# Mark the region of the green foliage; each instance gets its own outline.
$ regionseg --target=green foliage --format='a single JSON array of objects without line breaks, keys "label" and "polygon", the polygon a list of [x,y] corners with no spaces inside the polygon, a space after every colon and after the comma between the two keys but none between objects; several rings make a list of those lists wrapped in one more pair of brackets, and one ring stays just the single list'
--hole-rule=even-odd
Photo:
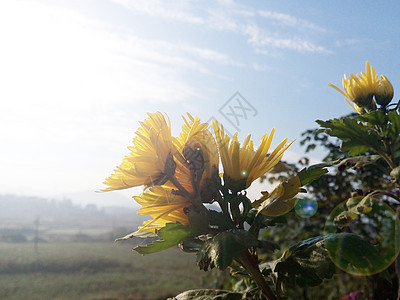
[{"label": "green foliage", "polygon": [[272,217],[283,215],[293,209],[296,200],[294,197],[299,193],[301,184],[298,176],[293,176],[286,181],[280,184],[270,193],[265,193],[263,197],[258,200],[253,202],[252,205],[259,213],[268,216],[274,216]]},{"label": "green foliage", "polygon": [[247,249],[258,245],[258,240],[253,234],[245,230],[236,229],[234,230],[230,230],[219,233],[204,243],[199,250],[197,256],[197,262],[200,268],[201,269],[206,271],[210,268],[216,267],[222,270],[226,269],[231,264],[233,259]]},{"label": "green foliage", "polygon": [[337,208],[338,214],[334,216],[333,222],[336,227],[341,227],[348,224],[362,214],[371,211],[373,203],[373,199],[370,194],[366,196],[356,196],[349,198],[344,206],[343,205]]},{"label": "green foliage", "polygon": [[325,238],[325,246],[329,253],[332,259],[338,267],[349,273],[357,275],[370,275],[378,272],[376,270],[382,271],[386,262],[376,249],[376,248],[363,239],[358,235],[350,233],[341,233],[339,234],[328,234]]},{"label": "green foliage", "polygon": [[[396,109],[390,110],[388,113],[388,121],[391,126],[388,129],[388,133],[387,137],[395,143],[397,143],[399,141],[400,129],[400,114],[399,116],[400,111],[399,107]],[[397,150],[399,146],[397,144]]]},{"label": "green foliage", "polygon": [[274,271],[278,273],[278,282],[293,287],[297,285],[302,286],[315,286],[321,284],[323,280],[331,278],[335,272],[335,265],[347,272],[359,275],[364,274],[372,274],[379,270],[383,270],[382,261],[382,257],[374,247],[358,235],[350,233],[340,233],[336,234],[328,234],[304,240],[292,246],[285,252],[281,258],[274,262],[275,267]]},{"label": "green foliage", "polygon": [[228,291],[220,290],[216,290],[205,289],[201,290],[192,290],[184,292],[172,298],[169,298],[169,300],[238,300],[243,299],[242,294]]},{"label": "green foliage", "polygon": [[190,228],[181,224],[178,222],[176,223],[167,223],[165,227],[161,228],[158,232],[158,236],[160,237],[160,240],[155,241],[152,243],[145,246],[138,246],[132,249],[143,255],[158,252],[164,250],[180,243],[184,241],[188,237],[192,236],[192,232]]},{"label": "green foliage", "polygon": [[116,242],[120,241],[127,240],[134,238],[150,238],[157,237],[157,234],[151,232],[141,231],[135,231],[115,240]]},{"label": "green foliage", "polygon": [[297,175],[300,180],[301,184],[301,186],[304,186],[318,179],[325,174],[329,172],[328,171],[327,167],[329,167],[337,163],[337,161],[332,161],[334,162],[327,162],[318,164],[303,168]]},{"label": "green foliage", "polygon": [[380,137],[372,130],[355,119],[347,118],[343,118],[339,119],[334,119],[327,121],[316,120],[321,127],[326,128],[326,132],[331,136],[335,136],[342,140],[342,149],[348,152],[350,156],[360,155],[366,153],[370,149],[375,149],[375,150],[380,148]]},{"label": "green foliage", "polygon": [[350,167],[354,169],[359,169],[372,164],[376,164],[379,159],[381,159],[381,155],[365,155],[361,156],[357,156],[346,158],[340,161],[338,165],[339,170],[343,170],[347,167]]},{"label": "green foliage", "polygon": [[324,246],[324,236],[319,236],[302,241],[292,246],[285,252],[281,258],[276,261],[274,271],[278,273],[278,281],[291,286],[297,285],[304,286],[315,286],[321,283],[323,279],[331,278],[334,273],[335,268]]}]

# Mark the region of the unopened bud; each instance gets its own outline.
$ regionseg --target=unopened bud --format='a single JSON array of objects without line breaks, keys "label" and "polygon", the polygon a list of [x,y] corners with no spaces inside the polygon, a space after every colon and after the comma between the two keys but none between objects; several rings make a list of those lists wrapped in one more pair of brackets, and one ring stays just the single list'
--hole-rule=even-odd
[{"label": "unopened bud", "polygon": [[378,104],[385,107],[386,106],[390,103],[393,98],[394,94],[394,90],[392,85],[388,79],[384,75],[380,75],[380,83],[375,92],[375,99]]}]

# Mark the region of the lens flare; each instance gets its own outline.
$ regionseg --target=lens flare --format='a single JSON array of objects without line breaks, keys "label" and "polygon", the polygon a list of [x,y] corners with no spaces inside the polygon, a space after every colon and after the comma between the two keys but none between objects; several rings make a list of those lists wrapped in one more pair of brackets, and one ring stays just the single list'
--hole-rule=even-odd
[{"label": "lens flare", "polygon": [[[325,246],[331,259],[336,266],[347,273],[359,276],[368,276],[382,272],[393,263],[400,251],[400,223],[394,211],[386,204],[379,200],[374,200],[371,204],[369,212],[360,215],[346,209],[346,203],[344,202],[338,205],[332,212],[328,218],[325,227],[324,233],[327,238],[330,234],[339,233],[340,237],[333,243],[326,242]],[[356,234],[359,238],[357,243],[349,234]]]},{"label": "lens flare", "polygon": [[308,218],[312,216],[316,213],[318,208],[318,204],[316,200],[311,198],[300,198],[296,200],[295,207],[294,206],[295,211],[299,216],[304,218]]}]

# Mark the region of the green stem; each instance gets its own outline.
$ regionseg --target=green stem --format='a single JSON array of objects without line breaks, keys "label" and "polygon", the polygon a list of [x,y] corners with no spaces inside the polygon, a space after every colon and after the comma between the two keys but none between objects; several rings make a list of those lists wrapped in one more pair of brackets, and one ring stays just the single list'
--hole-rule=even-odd
[{"label": "green stem", "polygon": [[[398,255],[395,261],[395,268],[398,281],[398,291],[397,300],[400,300],[400,255]],[[397,218],[400,218],[400,208],[397,208],[396,213]]]},{"label": "green stem", "polygon": [[230,214],[228,208],[228,202],[224,199],[222,197],[219,190],[217,190],[215,194],[216,198],[217,201],[223,213],[232,225],[233,225],[233,222]]},{"label": "green stem", "polygon": [[260,289],[267,300],[275,300],[276,296],[270,288],[261,272],[256,261],[253,256],[252,256],[248,250],[247,250],[241,254],[236,260],[245,268],[251,277],[256,283],[259,289]]}]

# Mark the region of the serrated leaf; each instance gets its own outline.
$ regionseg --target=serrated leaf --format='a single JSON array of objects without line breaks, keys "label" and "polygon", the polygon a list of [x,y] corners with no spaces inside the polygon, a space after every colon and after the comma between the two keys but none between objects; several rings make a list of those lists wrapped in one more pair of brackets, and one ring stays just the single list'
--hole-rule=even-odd
[{"label": "serrated leaf", "polygon": [[251,205],[260,213],[267,216],[279,216],[285,214],[294,208],[295,203],[296,199],[294,197],[299,193],[300,189],[301,182],[298,176],[293,176],[286,181],[278,185],[270,194],[266,194],[258,200],[254,201]]},{"label": "serrated leaf", "polygon": [[157,234],[151,232],[141,231],[137,231],[133,232],[115,240],[115,242],[117,242],[123,240],[127,240],[135,237],[140,238],[150,238],[157,237]]},{"label": "serrated leaf", "polygon": [[400,179],[400,166],[396,167],[390,172],[390,174],[391,178],[395,181],[399,181]]},{"label": "serrated leaf", "polygon": [[397,110],[390,110],[388,113],[388,119],[391,124],[388,131],[388,135],[391,140],[395,141],[399,138],[400,130],[400,118],[399,114]]},{"label": "serrated leaf", "polygon": [[172,298],[168,298],[168,300],[236,300],[245,299],[245,296],[240,293],[238,293],[222,290],[200,289],[198,290],[192,290],[186,291]]},{"label": "serrated leaf", "polygon": [[349,211],[357,214],[366,213],[367,213],[372,210],[373,201],[373,197],[369,195],[365,195],[367,196],[358,196],[351,198],[347,199],[346,206]]},{"label": "serrated leaf", "polygon": [[252,209],[248,215],[247,214],[248,219],[245,221],[251,225],[249,231],[257,235],[259,233],[257,233],[259,229],[264,228],[271,226],[275,226],[277,224],[282,224],[287,223],[286,215],[276,216],[278,217],[266,216],[258,213],[256,209]]},{"label": "serrated leaf", "polygon": [[296,175],[300,178],[301,186],[304,186],[310,183],[319,178],[323,175],[327,173],[328,173],[327,167],[333,166],[334,165],[338,163],[340,161],[336,160],[338,161],[327,162],[325,163],[321,163],[304,168]]},{"label": "serrated leaf", "polygon": [[179,244],[179,247],[182,251],[190,253],[197,253],[201,246],[201,244],[200,242],[190,241],[183,241],[183,242]]},{"label": "serrated leaf", "polygon": [[346,226],[355,219],[362,214],[370,212],[372,209],[373,202],[373,198],[370,194],[365,196],[355,196],[347,200],[345,205],[338,206],[336,209],[335,214],[332,214],[330,218],[333,218],[333,223],[328,226],[334,225],[340,227]]},{"label": "serrated leaf", "polygon": [[342,140],[342,149],[348,152],[350,156],[354,156],[362,154],[366,152],[370,149],[373,149],[379,153],[380,152],[380,137],[372,130],[367,126],[360,123],[357,120],[346,117],[339,119],[334,119],[327,121],[323,121],[319,120],[315,121],[322,127],[326,128],[325,131],[329,135],[337,137]]},{"label": "serrated leaf", "polygon": [[202,245],[197,255],[197,262],[200,268],[201,269],[206,271],[210,268],[216,267],[222,270],[226,269],[231,264],[233,259],[240,254],[246,249],[258,245],[258,241],[256,237],[248,231],[240,229],[233,229],[219,233]]},{"label": "serrated leaf", "polygon": [[158,252],[164,250],[180,243],[184,241],[188,237],[192,236],[192,230],[187,226],[185,226],[178,222],[174,223],[167,223],[165,227],[161,228],[157,233],[160,238],[160,240],[155,241],[152,243],[145,246],[140,245],[132,249],[143,255]]},{"label": "serrated leaf", "polygon": [[319,285],[323,279],[331,278],[335,271],[335,267],[330,258],[323,244],[324,238],[323,236],[318,236],[300,242],[292,246],[285,252],[281,258],[276,261],[274,271],[278,273],[278,279],[279,281],[289,285],[312,286]]},{"label": "serrated leaf", "polygon": [[376,163],[381,157],[380,155],[365,155],[361,156],[356,156],[344,159],[338,164],[338,170],[343,171],[346,167],[350,167],[355,169],[363,167],[372,164]]},{"label": "serrated leaf", "polygon": [[387,119],[386,116],[382,110],[375,110],[368,113],[365,113],[357,116],[355,120],[359,120],[363,122],[366,122],[373,126],[375,125],[380,126],[384,125],[387,123]]}]

